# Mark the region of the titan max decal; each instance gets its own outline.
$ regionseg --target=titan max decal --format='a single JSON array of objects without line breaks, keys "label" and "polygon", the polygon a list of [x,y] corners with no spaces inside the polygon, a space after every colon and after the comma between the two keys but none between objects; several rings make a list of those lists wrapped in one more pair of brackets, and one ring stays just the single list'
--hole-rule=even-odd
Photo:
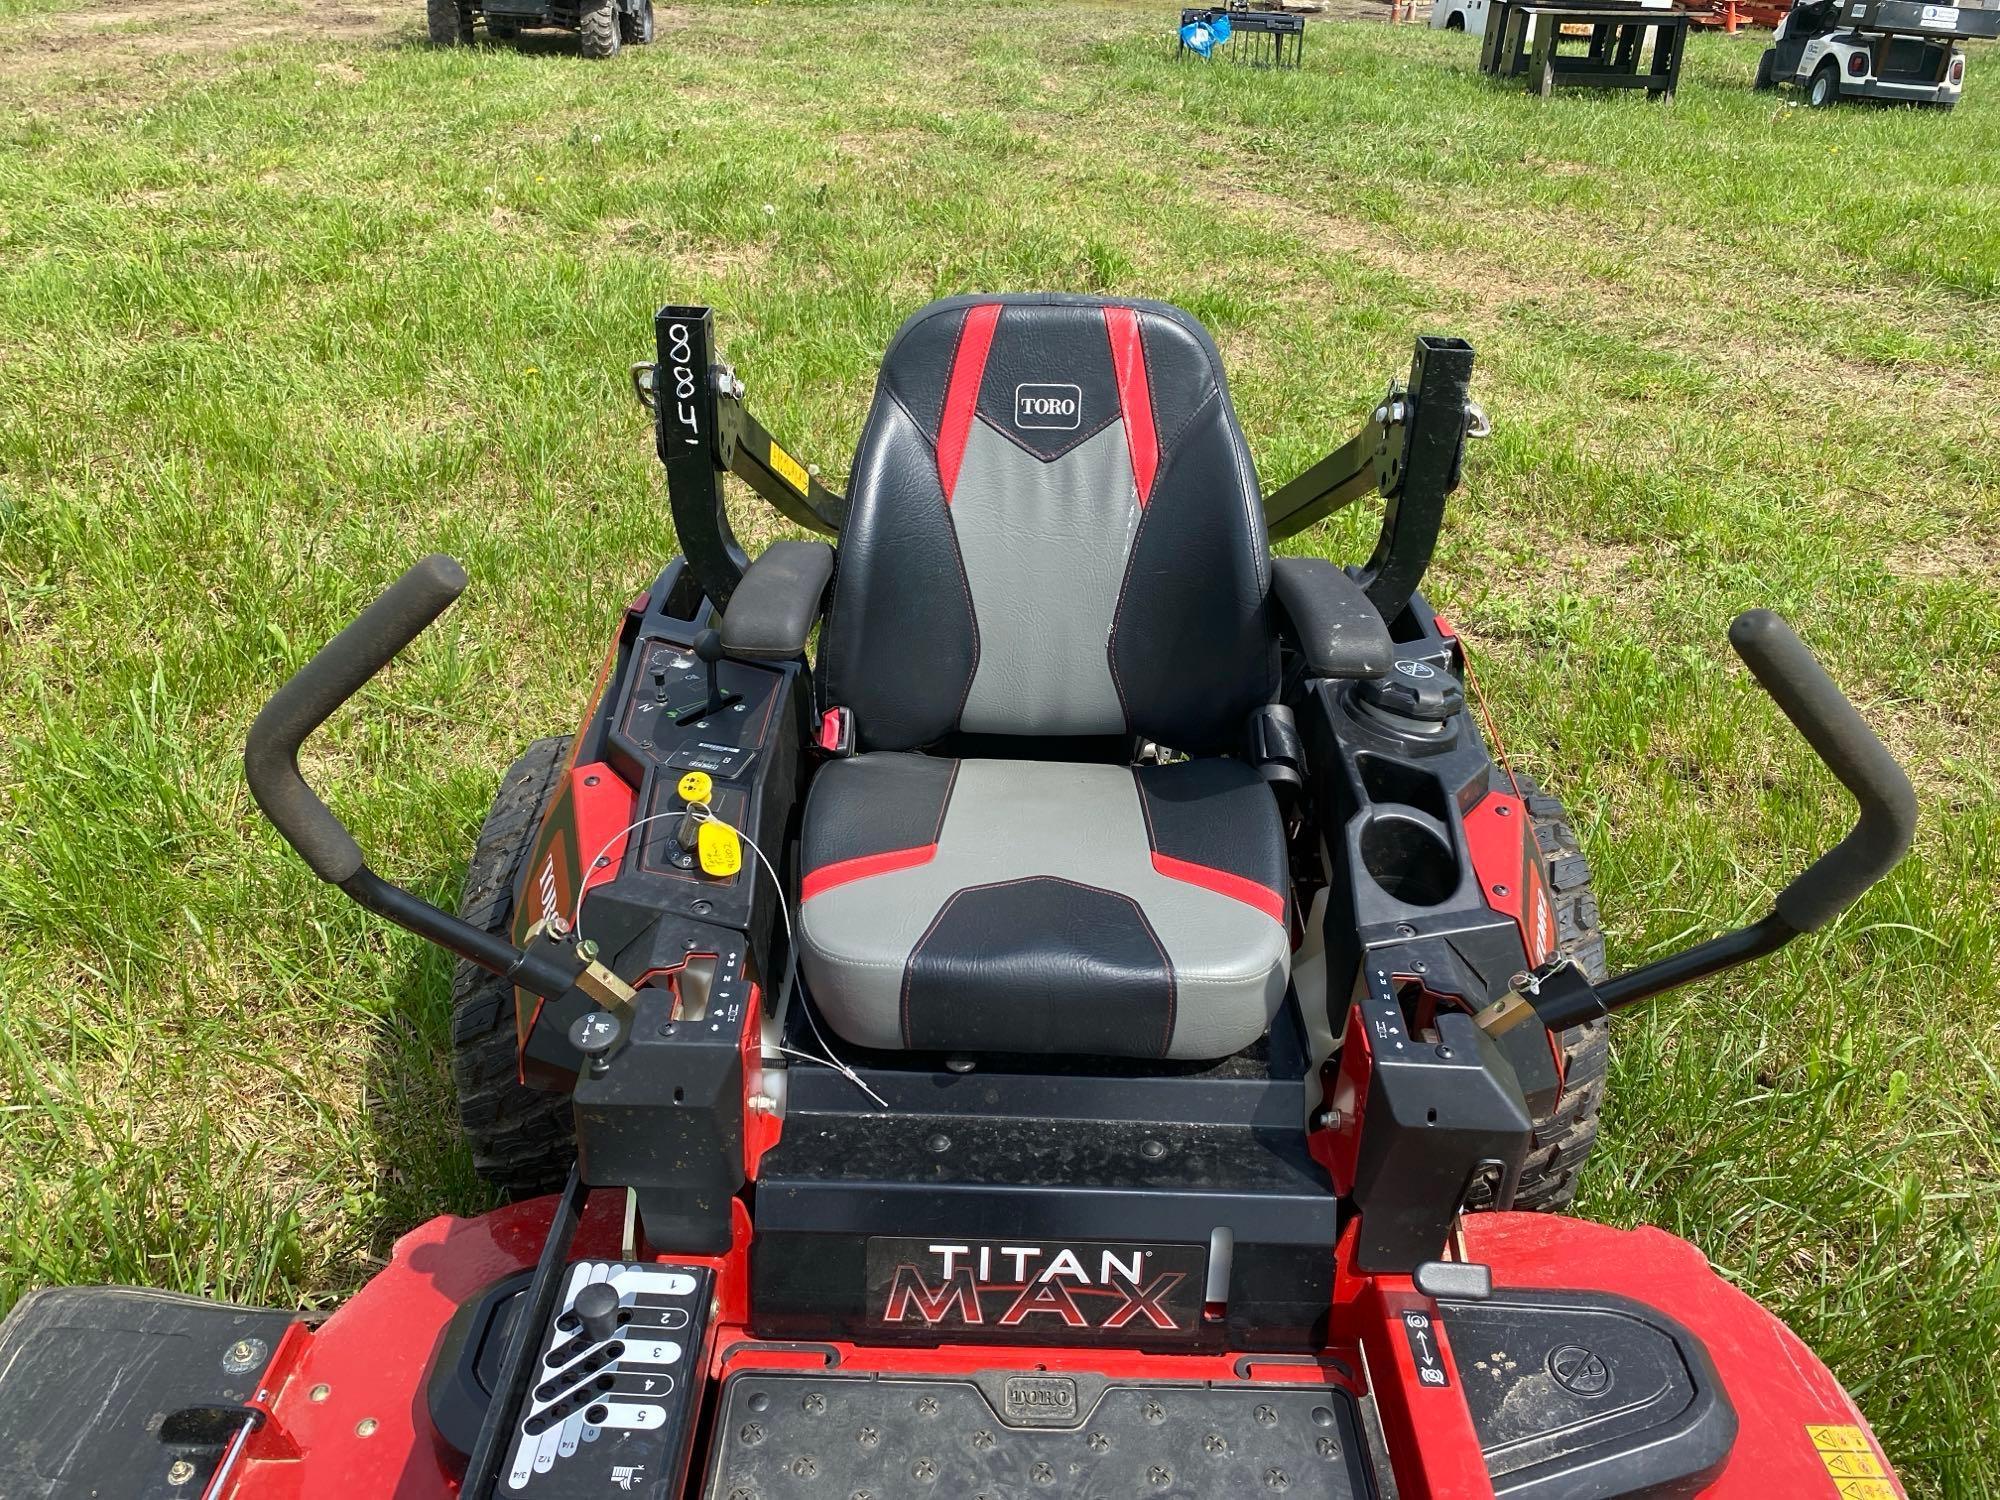
[{"label": "titan max decal", "polygon": [[1034,1242],[897,1238],[872,1238],[867,1249],[871,1320],[879,1326],[917,1332],[980,1329],[986,1338],[1013,1333],[1036,1340],[1113,1332],[1144,1340],[1193,1336],[1198,1332],[1206,1280],[1206,1247],[1079,1242],[1052,1245]]}]

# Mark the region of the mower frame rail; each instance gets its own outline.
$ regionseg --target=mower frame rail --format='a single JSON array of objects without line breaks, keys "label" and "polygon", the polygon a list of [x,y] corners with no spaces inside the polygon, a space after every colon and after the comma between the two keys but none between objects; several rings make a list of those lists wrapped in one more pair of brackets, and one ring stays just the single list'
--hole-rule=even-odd
[{"label": "mower frame rail", "polygon": [[1392,383],[1362,430],[1347,443],[1263,498],[1267,529],[1274,539],[1296,535],[1336,511],[1378,491],[1386,500],[1381,528],[1372,554],[1359,572],[1359,581],[1385,622],[1393,622],[1411,599],[1431,561],[1449,497],[1459,485],[1467,440],[1490,432],[1485,414],[1469,398],[1475,350],[1463,339],[1426,335],[1417,338],[1407,385]]}]

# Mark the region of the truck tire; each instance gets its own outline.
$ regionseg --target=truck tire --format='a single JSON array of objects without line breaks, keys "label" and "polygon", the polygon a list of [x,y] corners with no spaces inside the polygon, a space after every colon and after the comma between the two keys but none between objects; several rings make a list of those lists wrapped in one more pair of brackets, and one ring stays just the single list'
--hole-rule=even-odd
[{"label": "truck tire", "polygon": [[1756,91],[1771,91],[1777,86],[1773,74],[1776,53],[1774,49],[1766,49],[1760,56],[1756,69],[1753,86]]},{"label": "truck tire", "polygon": [[473,39],[473,24],[470,9],[458,0],[426,0],[427,35],[431,45],[441,47],[470,45]]},{"label": "truck tire", "polygon": [[579,13],[580,50],[586,59],[603,60],[617,56],[621,42],[621,29],[616,0],[583,0]]},{"label": "truck tire", "polygon": [[[1595,1143],[1605,1091],[1609,1049],[1608,1026],[1602,1018],[1565,1031],[1561,1038],[1565,1071],[1564,1087],[1555,1108],[1536,1122],[1512,1207],[1518,1211],[1558,1212],[1567,1208],[1575,1197],[1578,1175]],[[1559,944],[1594,982],[1607,977],[1604,940],[1588,863],[1560,802],[1524,775],[1517,778],[1543,858],[1554,907]],[[1477,1185],[1466,1206],[1475,1210],[1493,1207],[1490,1185]]]},{"label": "truck tire", "polygon": [[[572,1115],[568,1096],[525,1086],[518,1081],[514,989],[508,982],[475,965],[460,960],[454,972],[452,1028],[453,1075],[462,1126],[479,1176],[512,1198],[533,1196],[561,1188],[574,1155]],[[528,857],[569,750],[568,736],[536,740],[506,774],[479,835],[466,874],[459,909],[462,919],[485,931],[507,934],[512,924],[515,889],[521,868]]]},{"label": "truck tire", "polygon": [[1444,30],[1463,33],[1466,29],[1466,21],[1463,12],[1453,11],[1448,18]]},{"label": "truck tire", "polygon": [[1839,70],[1836,64],[1830,61],[1821,65],[1812,76],[1807,93],[1807,104],[1813,108],[1826,108],[1837,102],[1840,96],[1839,85]]},{"label": "truck tire", "polygon": [[621,39],[624,43],[634,45],[650,44],[654,38],[654,15],[653,0],[639,0],[635,8],[622,14],[620,18]]}]

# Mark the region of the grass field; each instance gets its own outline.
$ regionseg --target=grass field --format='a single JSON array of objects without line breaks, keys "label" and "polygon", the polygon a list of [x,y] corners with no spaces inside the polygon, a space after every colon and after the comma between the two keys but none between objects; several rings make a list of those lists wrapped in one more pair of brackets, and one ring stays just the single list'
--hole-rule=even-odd
[{"label": "grass field", "polygon": [[[1918,1495],[2000,1495],[2000,690],[2000,50],[1976,51],[1958,112],[1808,111],[1748,89],[1759,40],[1696,37],[1676,105],[1582,94],[1541,102],[1481,80],[1466,38],[1358,23],[1315,28],[1296,76],[1174,65],[1162,45],[1172,6],[983,4],[703,4],[659,13],[663,44],[590,66],[564,41],[438,54],[420,45],[417,5],[215,0],[80,7],[0,0],[0,1181],[0,1306],[42,1281],[118,1279],[288,1304],[338,1300],[422,1217],[484,1203],[451,1122],[445,963],[320,888],[252,813],[237,756],[256,703],[416,553],[448,549],[475,579],[457,611],[324,736],[312,769],[389,875],[448,899],[499,773],[526,740],[571,727],[615,611],[675,548],[644,420],[624,388],[660,301],[708,301],[763,418],[839,479],[888,333],[925,298],[974,288],[1098,289],[1180,301],[1217,330],[1261,473],[1277,482],[1348,434],[1422,329],[1471,337],[1496,437],[1476,451],[1431,586],[1466,633],[1515,759],[1568,796],[1597,869],[1617,963],[1760,913],[1776,883],[1841,830],[1847,806],[1725,649],[1727,620],[1755,603],[1787,612],[1913,770],[1925,811],[1916,855],[1830,934],[1621,1026],[1605,1138],[1580,1208],[1685,1234],[1813,1343],[1855,1393]],[[1311,548],[1352,556],[1373,522],[1358,514],[1309,536]]]}]

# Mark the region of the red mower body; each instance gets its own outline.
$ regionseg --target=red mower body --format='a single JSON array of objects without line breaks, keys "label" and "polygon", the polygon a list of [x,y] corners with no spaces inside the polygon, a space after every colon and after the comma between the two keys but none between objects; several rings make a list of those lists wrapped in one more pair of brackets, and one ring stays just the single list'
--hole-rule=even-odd
[{"label": "red mower body", "polygon": [[[350,1500],[359,1495],[429,1500],[456,1496],[464,1459],[439,1439],[428,1412],[424,1387],[434,1353],[459,1306],[497,1280],[531,1268],[548,1228],[552,1203],[539,1199],[468,1220],[441,1216],[398,1241],[390,1265],[317,1328],[301,1324],[278,1347],[253,1403],[270,1414],[205,1500]],[[1060,1374],[1072,1370],[1138,1382],[1238,1384],[1250,1388],[1330,1385],[1373,1400],[1397,1492],[1407,1500],[1472,1500],[1497,1493],[1466,1399],[1506,1354],[1454,1330],[1454,1312],[1416,1291],[1408,1278],[1338,1271],[1330,1345],[1315,1358],[1163,1355],[1104,1348],[944,1345],[927,1349],[781,1344],[758,1340],[745,1329],[748,1239],[712,1264],[719,1310],[702,1364],[710,1383],[755,1370],[938,1375],[1011,1368]],[[1825,1496],[1872,1500],[1903,1495],[1859,1410],[1808,1348],[1779,1321],[1715,1273],[1697,1249],[1656,1229],[1621,1230],[1562,1216],[1495,1212],[1464,1221],[1464,1249],[1492,1268],[1496,1299],[1517,1288],[1612,1294],[1660,1312],[1701,1341],[1736,1415],[1736,1436],[1721,1473],[1692,1494],[1724,1500]],[[593,1197],[574,1245],[580,1256],[616,1257],[621,1219],[617,1194]],[[1444,1375],[1439,1385],[1424,1381],[1406,1331],[1405,1313],[1429,1318]],[[1545,1376],[1591,1390],[1590,1350],[1578,1348]],[[1645,1393],[1604,1391],[1604,1410]],[[707,1493],[699,1472],[686,1480],[688,1496]]]}]

